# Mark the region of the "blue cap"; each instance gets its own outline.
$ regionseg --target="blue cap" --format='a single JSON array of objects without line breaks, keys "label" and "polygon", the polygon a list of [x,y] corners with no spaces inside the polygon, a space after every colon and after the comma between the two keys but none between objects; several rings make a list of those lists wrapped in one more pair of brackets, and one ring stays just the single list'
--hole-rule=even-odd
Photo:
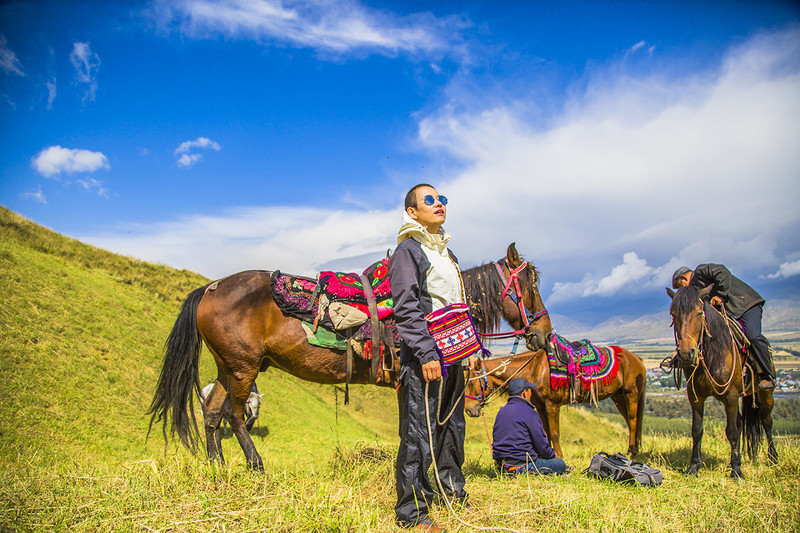
[{"label": "blue cap", "polygon": [[522,394],[525,390],[535,388],[535,384],[530,383],[523,378],[516,378],[511,380],[507,387],[509,396],[518,396]]}]

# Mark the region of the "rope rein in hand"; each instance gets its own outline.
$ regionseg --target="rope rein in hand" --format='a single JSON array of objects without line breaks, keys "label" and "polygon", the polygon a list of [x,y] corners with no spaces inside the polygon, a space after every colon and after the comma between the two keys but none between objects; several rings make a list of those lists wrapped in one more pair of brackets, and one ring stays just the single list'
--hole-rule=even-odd
[{"label": "rope rein in hand", "polygon": [[[425,400],[426,420],[432,463],[438,488],[441,496],[445,503],[451,515],[461,524],[469,528],[480,531],[506,531],[512,533],[522,533],[513,529],[497,527],[480,527],[469,523],[460,518],[453,508],[451,503],[444,490],[439,474],[435,451],[433,444],[433,438],[430,418],[429,393],[429,388],[430,382],[426,381],[425,386]],[[437,407],[437,414],[441,404],[442,387],[440,382],[439,391],[439,403]],[[448,420],[454,411],[454,409],[448,417]],[[458,401],[454,404],[459,405]],[[437,415],[437,424],[438,422],[438,413]]]}]

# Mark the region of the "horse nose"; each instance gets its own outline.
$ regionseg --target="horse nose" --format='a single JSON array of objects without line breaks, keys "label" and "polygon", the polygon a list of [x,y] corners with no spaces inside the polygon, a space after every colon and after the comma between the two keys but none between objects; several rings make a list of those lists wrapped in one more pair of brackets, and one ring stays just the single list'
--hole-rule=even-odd
[{"label": "horse nose", "polygon": [[697,347],[690,347],[692,348],[679,350],[679,353],[682,360],[686,362],[691,363],[695,362],[697,354]]},{"label": "horse nose", "polygon": [[478,417],[480,414],[480,406],[476,406],[471,408],[468,408],[464,411],[471,417]]}]

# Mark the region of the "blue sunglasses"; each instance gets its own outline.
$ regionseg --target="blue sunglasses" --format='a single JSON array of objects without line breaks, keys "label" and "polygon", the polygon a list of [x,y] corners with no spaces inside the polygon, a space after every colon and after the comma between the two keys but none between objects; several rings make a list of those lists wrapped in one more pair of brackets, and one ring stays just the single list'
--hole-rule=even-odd
[{"label": "blue sunglasses", "polygon": [[448,203],[448,198],[440,194],[437,198],[432,195],[426,195],[423,199],[425,204],[429,206],[434,205],[437,199],[441,204],[446,206]]}]

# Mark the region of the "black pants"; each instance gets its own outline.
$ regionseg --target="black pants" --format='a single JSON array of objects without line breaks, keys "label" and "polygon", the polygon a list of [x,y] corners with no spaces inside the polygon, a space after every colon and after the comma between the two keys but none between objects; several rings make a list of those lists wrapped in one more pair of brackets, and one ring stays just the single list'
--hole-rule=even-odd
[{"label": "black pants", "polygon": [[750,350],[756,361],[762,367],[759,369],[769,375],[771,379],[775,379],[775,374],[774,367],[767,340],[762,334],[762,323],[763,303],[752,307],[743,314],[740,319],[742,326],[745,335],[751,343]]},{"label": "black pants", "polygon": [[[465,377],[461,367],[449,367],[449,376],[439,381],[429,382],[427,401],[425,397],[425,383],[419,362],[403,365],[400,377],[401,385],[398,392],[400,444],[396,464],[397,503],[395,507],[397,521],[401,526],[411,527],[428,514],[428,508],[434,501],[434,480],[432,484],[427,472],[432,462],[425,408],[425,401],[429,404],[430,422],[439,476],[448,498],[465,501],[468,496],[464,490],[465,479],[461,469],[464,459],[465,420],[464,415],[464,397]],[[444,425],[439,426],[436,420],[440,386],[442,389],[442,402],[440,418],[444,419],[453,407],[454,401],[458,404],[452,416]]]}]

